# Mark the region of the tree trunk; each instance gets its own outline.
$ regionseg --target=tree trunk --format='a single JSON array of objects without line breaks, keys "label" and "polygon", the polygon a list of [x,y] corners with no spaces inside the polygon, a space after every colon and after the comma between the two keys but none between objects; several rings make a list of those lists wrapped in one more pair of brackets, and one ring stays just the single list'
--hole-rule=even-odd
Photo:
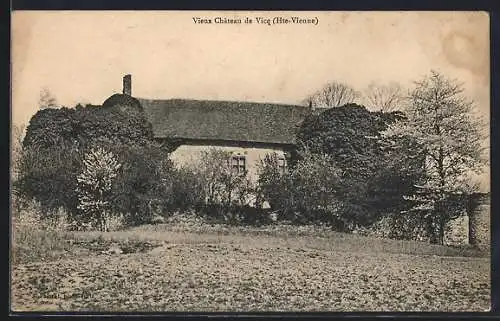
[{"label": "tree trunk", "polygon": [[[445,221],[442,219],[440,219],[439,226],[439,233],[438,244],[440,245],[444,245],[444,241],[445,227]],[[442,215],[441,213],[440,215]]]},{"label": "tree trunk", "polygon": [[429,236],[429,242],[432,244],[438,244],[438,239],[435,226],[434,225],[433,219],[432,217],[427,220],[427,229]]},{"label": "tree trunk", "polygon": [[447,210],[442,206],[441,202],[440,204],[439,202],[435,208],[435,213],[437,221],[437,240],[437,244],[442,245],[444,245],[444,237],[446,221],[445,219],[445,215],[444,211]]},{"label": "tree trunk", "polygon": [[101,215],[101,231],[106,232],[108,232],[108,225],[107,214],[104,210]]}]

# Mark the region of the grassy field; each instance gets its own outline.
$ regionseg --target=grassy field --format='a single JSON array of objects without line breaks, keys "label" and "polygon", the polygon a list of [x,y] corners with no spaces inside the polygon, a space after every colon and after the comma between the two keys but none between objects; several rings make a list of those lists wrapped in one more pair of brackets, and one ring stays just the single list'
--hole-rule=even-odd
[{"label": "grassy field", "polygon": [[106,233],[92,232],[68,233],[36,240],[42,248],[45,243],[50,245],[49,253],[33,253],[14,245],[11,290],[11,308],[16,311],[294,311],[484,311],[490,306],[490,258],[469,248],[452,248],[417,242],[389,240],[293,227],[285,228],[240,228],[214,227],[197,230],[167,224],[154,226],[144,226],[123,231]]}]

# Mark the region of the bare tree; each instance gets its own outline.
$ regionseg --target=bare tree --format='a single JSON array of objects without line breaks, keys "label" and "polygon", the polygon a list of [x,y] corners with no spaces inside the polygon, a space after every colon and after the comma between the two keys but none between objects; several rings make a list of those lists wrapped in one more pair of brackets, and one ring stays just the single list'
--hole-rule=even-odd
[{"label": "bare tree", "polygon": [[11,168],[12,180],[16,180],[18,176],[20,163],[22,155],[22,144],[24,136],[26,126],[23,124],[18,125],[13,123],[12,127],[11,138]]},{"label": "bare tree", "polygon": [[402,105],[406,102],[407,98],[405,94],[401,85],[395,82],[390,83],[385,85],[372,82],[368,86],[365,90],[364,95],[367,105],[372,108],[384,112],[389,112],[403,109]]},{"label": "bare tree", "polygon": [[39,98],[38,105],[40,109],[53,108],[57,108],[58,104],[56,99],[52,94],[48,88],[45,87],[41,89]]},{"label": "bare tree", "polygon": [[349,103],[355,103],[360,96],[360,93],[348,85],[338,82],[333,81],[327,84],[321,89],[315,92],[304,100],[303,103],[312,107],[323,108],[329,108],[342,106]]}]

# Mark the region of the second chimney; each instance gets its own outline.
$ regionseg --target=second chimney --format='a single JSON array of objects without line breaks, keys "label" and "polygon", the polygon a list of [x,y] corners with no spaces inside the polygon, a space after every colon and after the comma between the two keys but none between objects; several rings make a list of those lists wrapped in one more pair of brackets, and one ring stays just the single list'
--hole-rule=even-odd
[{"label": "second chimney", "polygon": [[125,94],[131,96],[132,92],[132,83],[131,76],[132,75],[128,74],[123,77],[123,94]]}]

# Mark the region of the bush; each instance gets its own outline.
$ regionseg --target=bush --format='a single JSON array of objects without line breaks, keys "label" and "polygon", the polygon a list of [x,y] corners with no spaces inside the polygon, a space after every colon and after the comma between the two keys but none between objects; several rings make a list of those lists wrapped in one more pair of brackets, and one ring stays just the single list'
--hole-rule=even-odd
[{"label": "bush", "polygon": [[[114,153],[119,161],[124,167],[121,175],[117,179],[111,193],[110,204],[112,213],[129,213],[126,217],[127,223],[139,224],[148,220],[152,215],[149,210],[151,202],[167,199],[168,191],[163,190],[161,180],[169,176],[164,173],[164,162],[174,145],[169,143],[159,143],[154,140],[151,126],[142,110],[125,106],[104,107],[94,106],[78,106],[74,108],[47,109],[37,112],[30,121],[23,144],[23,149],[19,179],[14,187],[22,196],[39,200],[44,208],[53,210],[62,206],[73,215],[78,213],[77,177],[84,169],[82,160],[84,152],[96,147],[100,146]],[[78,229],[85,228],[84,222],[79,222]],[[50,214],[55,211],[45,211]]]},{"label": "bush", "polygon": [[319,218],[327,222],[332,223],[342,219],[342,213],[339,211],[341,204],[339,197],[339,190],[341,174],[334,163],[332,158],[327,155],[305,154],[297,163],[290,173],[294,188],[293,193],[294,207],[301,212],[302,212],[306,221],[313,221]]},{"label": "bush", "polygon": [[292,186],[291,177],[288,172],[284,172],[280,168],[278,160],[278,155],[275,153],[268,153],[260,162],[258,167],[259,175],[257,182],[257,205],[259,206],[266,200],[269,204],[271,210],[278,211],[283,214],[291,212],[293,207],[290,202],[291,191]]},{"label": "bush", "polygon": [[62,207],[47,213],[47,209],[44,209],[40,202],[33,199],[27,199],[13,195],[11,200],[12,226],[19,228],[35,229],[47,231],[66,231],[70,229],[72,225],[72,220],[66,210]]},{"label": "bush", "polygon": [[29,200],[13,196],[11,201],[12,225],[12,258],[14,264],[37,261],[56,256],[61,252],[66,250],[70,247],[66,241],[66,232],[71,226],[68,218],[68,214],[61,208],[54,213],[44,213],[44,210],[40,202],[33,200]]},{"label": "bush", "polygon": [[205,189],[202,178],[196,172],[189,168],[185,167],[177,168],[171,171],[170,179],[164,180],[166,195],[171,196],[166,199],[166,207],[170,210],[177,210],[184,211],[199,206],[205,202]]},{"label": "bush", "polygon": [[127,226],[126,219],[125,215],[124,215],[120,213],[116,214],[116,212],[114,215],[110,215],[107,219],[107,225],[108,231],[117,231],[122,229]]},{"label": "bush", "polygon": [[338,230],[345,230],[345,225],[340,198],[341,174],[330,157],[326,154],[320,155],[307,153],[285,172],[281,172],[278,166],[276,154],[271,154],[265,157],[260,166],[258,184],[258,190],[262,199],[269,202],[272,211],[279,211],[279,220],[290,220],[299,224],[314,223],[327,223]]},{"label": "bush", "polygon": [[380,218],[368,226],[359,226],[353,231],[357,234],[402,240],[428,241],[429,239],[426,228],[422,223],[424,221],[422,217],[412,216],[406,216],[399,214],[390,214]]},{"label": "bush", "polygon": [[24,147],[24,149],[19,170],[19,177],[13,184],[16,192],[19,196],[28,199],[36,199],[44,209],[44,213],[50,214],[60,207],[63,207],[71,212],[74,212],[78,203],[78,199],[76,191],[76,175],[80,172],[82,164],[82,155],[81,151],[66,144],[62,144],[59,146],[55,146],[43,148],[34,146]]},{"label": "bush", "polygon": [[70,244],[67,242],[68,236],[63,232],[51,230],[41,230],[28,228],[25,226],[16,228],[13,232],[12,247],[12,260],[13,264],[23,263],[27,263],[54,258],[62,254],[66,251],[70,249]]},{"label": "bush", "polygon": [[231,153],[216,149],[212,149],[201,153],[201,161],[197,168],[196,172],[201,179],[203,184],[206,204],[219,204],[227,208],[233,205],[245,205],[252,190],[251,184],[247,177],[247,173],[240,173],[234,170],[231,165]]}]

